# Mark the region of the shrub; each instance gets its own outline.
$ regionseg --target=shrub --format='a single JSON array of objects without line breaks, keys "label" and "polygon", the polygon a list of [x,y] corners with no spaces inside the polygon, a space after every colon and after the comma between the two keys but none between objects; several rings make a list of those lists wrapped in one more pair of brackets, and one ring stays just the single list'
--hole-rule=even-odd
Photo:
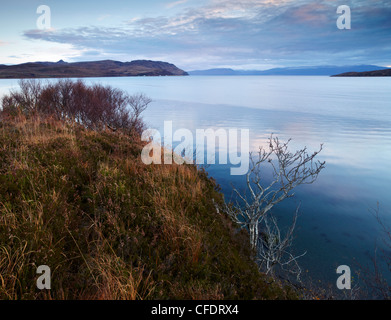
[{"label": "shrub", "polygon": [[141,117],[141,113],[146,109],[151,100],[143,94],[130,95],[122,90],[97,84],[88,87],[82,80],[73,81],[68,79],[63,79],[53,83],[42,84],[39,80],[19,80],[19,91],[11,91],[9,95],[5,95],[2,99],[2,117],[12,117],[21,114],[29,118],[33,116],[48,117],[72,123],[76,123],[93,130],[103,130],[108,128],[114,131],[119,130],[129,132],[135,131],[141,134],[144,128]]}]

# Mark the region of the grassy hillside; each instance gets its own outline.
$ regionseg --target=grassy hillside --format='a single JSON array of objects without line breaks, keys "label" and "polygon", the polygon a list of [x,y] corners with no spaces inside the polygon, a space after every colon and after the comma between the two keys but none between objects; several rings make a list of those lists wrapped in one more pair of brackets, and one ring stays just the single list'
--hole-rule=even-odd
[{"label": "grassy hillside", "polygon": [[129,62],[123,62],[110,60],[83,62],[67,63],[62,60],[56,63],[50,62],[33,62],[7,66],[5,65],[0,65],[0,78],[15,79],[38,78],[74,78],[97,77],[118,77],[141,76],[184,76],[188,74],[174,65],[166,62],[145,60],[137,60]]},{"label": "grassy hillside", "polygon": [[[96,131],[54,120],[27,119],[21,116],[17,119],[0,122],[0,299],[277,299],[292,298],[285,289],[269,284],[267,279],[257,271],[248,248],[248,236],[244,231],[238,233],[224,213],[217,213],[212,201],[221,202],[222,197],[213,181],[205,173],[190,165],[144,165],[139,158],[143,145],[138,135],[125,135],[118,132]],[[51,268],[52,290],[38,290],[36,286],[38,265],[47,265]]]}]

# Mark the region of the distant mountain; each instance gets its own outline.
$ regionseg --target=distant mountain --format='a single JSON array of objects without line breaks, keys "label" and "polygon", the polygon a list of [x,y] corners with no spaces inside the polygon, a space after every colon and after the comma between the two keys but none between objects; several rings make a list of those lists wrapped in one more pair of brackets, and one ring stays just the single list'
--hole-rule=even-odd
[{"label": "distant mountain", "polygon": [[391,76],[391,69],[381,69],[383,70],[378,70],[362,72],[348,72],[340,74],[335,75],[332,77],[382,77]]},{"label": "distant mountain", "polygon": [[83,62],[68,63],[61,60],[57,62],[34,62],[8,66],[4,65],[0,65],[0,78],[16,79],[23,78],[72,78],[95,77],[116,77],[139,76],[184,76],[188,74],[174,65],[166,62],[145,60],[137,60],[129,62],[122,62],[110,60]]},{"label": "distant mountain", "polygon": [[322,75],[329,76],[342,73],[349,72],[361,72],[366,71],[381,70],[385,68],[383,67],[372,65],[355,65],[353,66],[321,66],[299,67],[277,68],[270,69],[261,71],[259,70],[236,70],[225,68],[218,68],[205,70],[201,70],[189,71],[189,75],[227,76],[228,75],[232,76],[249,75]]},{"label": "distant mountain", "polygon": [[236,71],[232,69],[226,68],[216,68],[214,69],[202,70],[188,71],[189,75],[207,75],[211,76],[232,75],[239,75],[240,71]]}]

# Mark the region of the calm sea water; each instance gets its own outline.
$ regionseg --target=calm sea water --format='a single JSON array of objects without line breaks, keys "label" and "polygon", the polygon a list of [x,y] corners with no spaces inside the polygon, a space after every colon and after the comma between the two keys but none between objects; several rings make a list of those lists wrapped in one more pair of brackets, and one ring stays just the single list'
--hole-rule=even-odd
[{"label": "calm sea water", "polygon": [[[295,242],[296,253],[308,252],[300,261],[303,268],[314,279],[332,283],[337,280],[336,268],[340,265],[349,265],[354,273],[358,268],[358,264],[364,266],[370,263],[376,245],[381,246],[381,234],[378,224],[370,212],[379,202],[382,215],[391,226],[391,165],[391,78],[347,78],[284,76],[214,77],[192,77],[99,78],[87,79],[86,83],[103,83],[124,89],[130,93],[143,92],[154,100],[143,116],[150,128],[155,128],[163,132],[163,121],[172,120],[174,129],[185,128],[195,133],[196,129],[238,128],[250,130],[250,147],[254,151],[264,144],[272,132],[282,140],[292,138],[291,151],[307,146],[311,152],[323,142],[324,148],[318,159],[326,161],[326,166],[315,183],[297,188],[295,197],[275,206],[274,211],[284,225],[289,222],[297,205],[301,204]],[[231,200],[232,194],[231,182],[240,189],[245,187],[244,176],[230,176],[228,166],[214,165],[207,169],[221,186],[226,198]],[[17,86],[17,80],[0,80],[0,95]]]}]

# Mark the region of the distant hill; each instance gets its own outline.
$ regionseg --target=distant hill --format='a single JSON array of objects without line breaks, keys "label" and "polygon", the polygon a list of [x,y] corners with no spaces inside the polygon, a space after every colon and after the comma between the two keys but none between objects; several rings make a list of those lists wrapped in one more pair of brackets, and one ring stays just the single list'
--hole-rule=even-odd
[{"label": "distant hill", "polygon": [[241,75],[240,72],[241,71],[236,71],[232,69],[226,68],[213,68],[215,69],[201,70],[188,71],[189,75],[206,75],[211,76],[232,75]]},{"label": "distant hill", "polygon": [[34,62],[8,66],[4,65],[0,65],[0,78],[14,79],[25,78],[72,78],[95,77],[116,77],[139,76],[184,76],[188,74],[174,65],[166,62],[145,60],[137,60],[129,62],[122,62],[110,60],[83,62],[68,63],[61,60],[57,62]]},{"label": "distant hill", "polygon": [[332,76],[335,77],[382,77],[391,76],[391,69],[384,69],[382,70],[378,70],[363,72],[348,72],[340,74],[334,75]]},{"label": "distant hill", "polygon": [[205,70],[201,70],[189,71],[189,75],[227,76],[228,75],[232,76],[249,75],[322,75],[329,76],[342,73],[354,71],[357,72],[369,71],[378,70],[384,69],[384,67],[373,65],[356,65],[354,66],[321,66],[299,67],[277,68],[270,69],[266,70],[237,70],[226,68],[218,68]]}]

